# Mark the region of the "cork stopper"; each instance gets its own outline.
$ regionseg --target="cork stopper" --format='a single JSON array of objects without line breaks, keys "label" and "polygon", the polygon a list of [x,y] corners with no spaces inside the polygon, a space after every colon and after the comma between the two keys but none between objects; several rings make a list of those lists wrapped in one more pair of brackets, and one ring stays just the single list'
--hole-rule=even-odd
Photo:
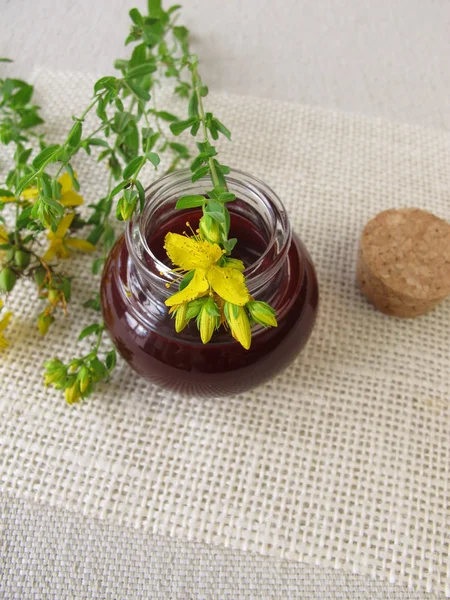
[{"label": "cork stopper", "polygon": [[367,224],[361,237],[357,271],[357,281],[362,291],[373,305],[384,313],[400,317],[414,317],[428,312],[450,294],[450,224],[426,211],[411,208],[398,210],[390,209],[379,214]]}]

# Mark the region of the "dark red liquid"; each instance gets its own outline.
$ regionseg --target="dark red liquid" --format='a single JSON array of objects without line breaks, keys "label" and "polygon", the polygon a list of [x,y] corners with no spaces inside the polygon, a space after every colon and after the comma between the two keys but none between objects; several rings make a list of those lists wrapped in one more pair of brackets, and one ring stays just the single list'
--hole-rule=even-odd
[{"label": "dark red liquid", "polygon": [[[158,313],[154,324],[150,325],[133,313],[122,290],[127,280],[128,251],[123,236],[119,239],[109,255],[103,274],[101,296],[104,320],[113,341],[121,354],[138,373],[159,385],[187,394],[214,396],[238,393],[249,389],[273,376],[291,362],[306,343],[314,324],[318,303],[318,286],[314,268],[306,250],[298,238],[294,235],[286,261],[269,287],[270,297],[257,299],[269,300],[277,312],[278,327],[253,330],[251,349],[245,350],[226,330],[215,333],[210,343],[203,345],[194,321],[180,334],[175,333],[173,320],[166,314]],[[259,229],[242,216],[232,212],[230,237],[237,237],[239,241],[233,254],[247,265],[252,263],[266,250],[266,242]],[[168,262],[162,245],[165,234],[169,231],[180,233],[185,230],[186,212],[169,221],[147,241],[153,253],[161,260]],[[198,225],[198,214],[187,215],[193,227]],[[151,300],[146,296],[141,299],[150,309],[145,312],[151,314]]]}]

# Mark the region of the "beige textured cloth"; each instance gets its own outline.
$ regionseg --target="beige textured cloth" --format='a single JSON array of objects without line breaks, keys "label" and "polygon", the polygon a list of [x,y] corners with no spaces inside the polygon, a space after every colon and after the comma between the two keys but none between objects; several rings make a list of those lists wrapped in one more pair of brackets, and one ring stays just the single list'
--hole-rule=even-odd
[{"label": "beige textured cloth", "polygon": [[[450,594],[449,527],[450,436],[449,301],[428,316],[411,321],[395,320],[376,312],[358,292],[354,279],[359,234],[368,218],[388,207],[418,206],[450,221],[450,136],[446,133],[291,104],[225,95],[212,95],[208,104],[233,132],[233,144],[222,144],[224,162],[262,177],[280,196],[316,264],[321,286],[321,307],[318,322],[308,346],[288,370],[264,386],[240,396],[218,400],[179,397],[136,377],[122,363],[111,383],[84,404],[69,408],[57,393],[43,387],[41,362],[47,357],[71,355],[66,345],[92,317],[79,307],[92,287],[88,258],[80,256],[70,262],[70,270],[77,275],[70,315],[41,340],[34,324],[39,308],[33,288],[20,286],[9,301],[16,318],[8,331],[12,346],[0,363],[0,487],[11,510],[40,513],[28,503],[69,508],[76,515],[107,520],[111,527],[134,528],[158,536],[228,548],[245,557],[250,553],[301,562],[325,569],[333,568],[410,587],[418,593]],[[90,81],[82,76],[46,72],[35,77],[39,100],[54,124],[54,139],[67,129],[71,112],[79,112],[89,99]],[[105,183],[102,169],[81,158],[77,167],[86,200],[98,198]],[[2,552],[12,543],[6,527]],[[28,525],[38,535],[39,516]]]}]

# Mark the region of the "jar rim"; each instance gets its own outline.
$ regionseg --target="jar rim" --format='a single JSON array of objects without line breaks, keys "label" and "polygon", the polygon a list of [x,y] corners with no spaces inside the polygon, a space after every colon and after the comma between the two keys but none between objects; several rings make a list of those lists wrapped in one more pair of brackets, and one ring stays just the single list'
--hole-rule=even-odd
[{"label": "jar rim", "polygon": [[[256,177],[238,169],[231,169],[226,178],[229,188],[241,200],[249,204],[248,198],[243,197],[246,193],[259,201],[259,206],[270,215],[270,231],[266,250],[250,265],[243,271],[250,294],[256,294],[276,273],[284,261],[290,246],[292,234],[287,212],[278,196],[266,183]],[[143,212],[129,223],[125,233],[127,246],[133,260],[137,263],[141,277],[151,285],[159,287],[166,297],[172,293],[167,288],[167,284],[177,279],[166,264],[160,261],[149,246],[145,229],[158,207],[162,205],[175,186],[187,186],[180,196],[189,192],[189,187],[198,189],[204,187],[205,191],[212,186],[209,177],[200,178],[195,184],[191,182],[192,172],[188,169],[183,169],[165,175],[148,186],[145,191],[146,201]],[[263,264],[268,255],[272,256],[269,266]],[[149,261],[153,267],[149,269]]]}]

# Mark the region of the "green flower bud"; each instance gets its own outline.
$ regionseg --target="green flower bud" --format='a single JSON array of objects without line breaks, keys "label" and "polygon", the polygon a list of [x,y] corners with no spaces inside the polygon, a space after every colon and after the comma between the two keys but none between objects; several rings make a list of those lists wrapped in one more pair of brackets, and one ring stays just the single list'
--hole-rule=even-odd
[{"label": "green flower bud", "polygon": [[65,397],[68,404],[70,405],[76,402],[80,399],[81,395],[80,389],[77,380],[72,386],[65,389]]},{"label": "green flower bud", "polygon": [[38,318],[38,327],[39,331],[42,336],[45,336],[50,326],[54,321],[54,317],[51,315],[45,315],[45,313],[41,313]]},{"label": "green flower bud", "polygon": [[271,306],[264,302],[260,301],[251,301],[246,304],[246,307],[254,321],[266,327],[277,327],[277,323],[274,310]]},{"label": "green flower bud", "polygon": [[200,233],[203,238],[212,243],[220,243],[221,237],[220,228],[218,222],[212,219],[210,215],[206,214],[200,219],[199,226]]},{"label": "green flower bud", "polygon": [[60,299],[60,293],[58,290],[54,289],[50,289],[48,293],[48,299],[51,304],[54,305],[58,303]]},{"label": "green flower bud", "polygon": [[175,329],[177,333],[181,332],[187,325],[188,321],[186,317],[187,309],[187,303],[183,303],[176,309],[175,314]]},{"label": "green flower bud", "polygon": [[85,394],[84,393],[87,389],[91,381],[89,371],[87,367],[83,366],[80,370],[78,374],[77,379],[79,383],[79,387],[81,394]]},{"label": "green flower bud", "polygon": [[0,272],[0,292],[6,293],[12,291],[16,282],[17,278],[16,274],[8,267],[4,267]]},{"label": "green flower bud", "polygon": [[197,325],[200,332],[200,335],[203,345],[209,342],[214,332],[218,327],[220,322],[220,315],[219,310],[215,302],[210,297],[203,305],[197,318]]},{"label": "green flower bud", "polygon": [[130,202],[128,202],[123,196],[119,201],[117,206],[116,213],[117,218],[124,221],[128,220],[133,214],[136,208],[137,200],[135,199]]},{"label": "green flower bud", "polygon": [[18,250],[15,254],[14,261],[15,259],[15,263],[20,269],[24,269],[28,267],[30,263],[31,257],[30,253],[24,250]]},{"label": "green flower bud", "polygon": [[251,344],[251,332],[249,320],[245,308],[228,302],[226,302],[224,308],[224,313],[231,330],[232,335],[244,348],[248,350]]},{"label": "green flower bud", "polygon": [[12,247],[5,251],[5,261],[8,263],[13,261],[15,256],[15,248],[12,248]]}]

